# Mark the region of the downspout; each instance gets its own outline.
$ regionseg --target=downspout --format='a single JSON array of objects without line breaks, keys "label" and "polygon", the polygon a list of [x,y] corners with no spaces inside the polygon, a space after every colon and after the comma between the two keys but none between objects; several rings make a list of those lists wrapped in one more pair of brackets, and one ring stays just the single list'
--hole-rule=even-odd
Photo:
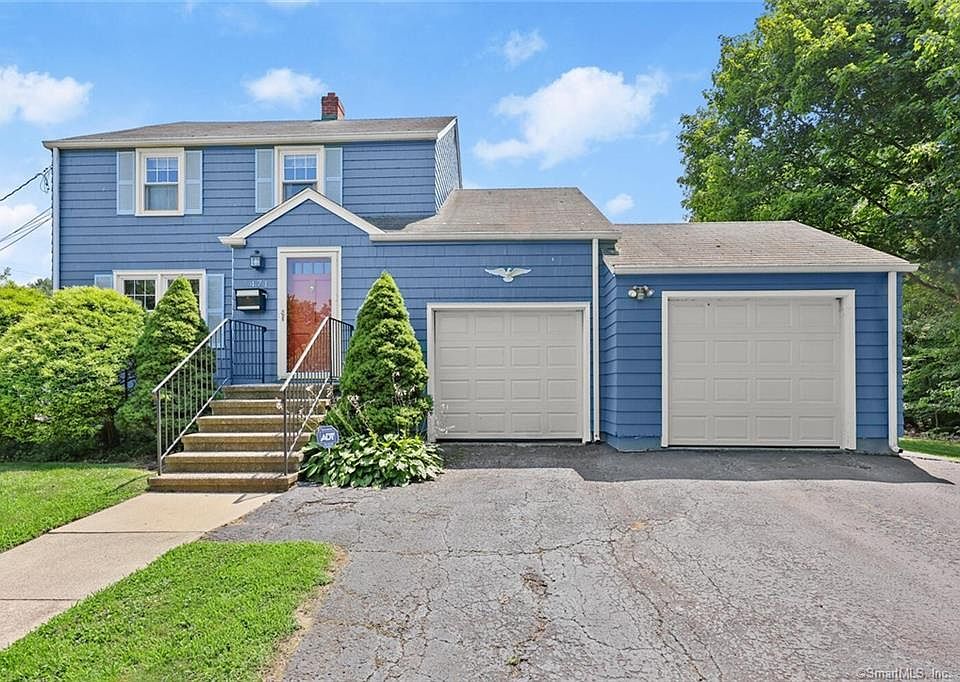
[{"label": "downspout", "polygon": [[601,437],[600,430],[600,355],[599,342],[600,338],[599,325],[599,240],[595,237],[592,241],[592,352],[593,378],[593,441],[599,441]]},{"label": "downspout", "polygon": [[887,393],[888,409],[887,414],[888,436],[888,447],[895,453],[900,451],[898,435],[898,369],[899,355],[897,351],[898,331],[898,309],[897,305],[898,293],[898,277],[896,272],[889,272],[887,276],[887,358],[888,362],[887,375]]},{"label": "downspout", "polygon": [[54,291],[60,289],[60,186],[60,153],[59,148],[55,147],[52,149],[51,178],[52,190],[51,209],[51,238],[52,242],[51,255],[51,275],[52,287]]}]

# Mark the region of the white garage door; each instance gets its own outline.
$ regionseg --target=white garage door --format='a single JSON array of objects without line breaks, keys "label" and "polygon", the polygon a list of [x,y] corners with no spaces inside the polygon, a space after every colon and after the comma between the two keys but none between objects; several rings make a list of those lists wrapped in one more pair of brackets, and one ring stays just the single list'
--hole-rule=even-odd
[{"label": "white garage door", "polygon": [[480,439],[580,439],[584,431],[584,332],[582,311],[569,309],[533,309],[525,308],[434,310],[434,398],[438,437]]},{"label": "white garage door", "polygon": [[668,300],[668,394],[667,433],[669,445],[840,446],[843,426],[843,354],[839,299],[831,297],[795,298],[672,298]]}]

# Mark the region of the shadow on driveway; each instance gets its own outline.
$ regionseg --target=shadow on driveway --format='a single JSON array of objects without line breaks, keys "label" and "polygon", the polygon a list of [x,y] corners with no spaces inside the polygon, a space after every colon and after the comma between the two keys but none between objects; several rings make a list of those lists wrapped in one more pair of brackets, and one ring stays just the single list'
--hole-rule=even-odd
[{"label": "shadow on driveway", "polygon": [[749,481],[788,480],[843,480],[891,483],[925,483],[954,485],[953,481],[934,476],[911,461],[902,457],[854,454],[841,451],[763,450],[751,449],[710,451],[700,450],[678,450],[624,453],[602,444],[586,445],[567,443],[528,444],[524,443],[445,443],[443,447],[447,469],[573,469],[583,480],[597,482],[615,482],[670,479]]}]

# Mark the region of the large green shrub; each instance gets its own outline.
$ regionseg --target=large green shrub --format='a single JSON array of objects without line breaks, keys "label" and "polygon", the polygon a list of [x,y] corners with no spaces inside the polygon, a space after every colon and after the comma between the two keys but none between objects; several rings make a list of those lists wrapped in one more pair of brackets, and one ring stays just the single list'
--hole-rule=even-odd
[{"label": "large green shrub", "polygon": [[[156,437],[156,408],[151,391],[208,335],[208,329],[200,314],[197,300],[188,281],[181,277],[172,282],[152,313],[148,315],[143,332],[136,344],[133,355],[135,368],[136,385],[130,397],[121,407],[117,416],[118,427],[125,438],[132,443],[142,444]],[[215,369],[211,351],[207,350],[193,357],[197,364],[190,373],[191,381],[180,390],[164,396],[160,399],[181,401],[183,409],[173,406],[169,413],[181,415],[188,421],[212,390],[212,375]]]},{"label": "large green shrub", "polygon": [[427,371],[421,348],[417,341],[400,291],[390,274],[384,271],[371,288],[358,313],[356,324],[345,359],[340,388],[340,397],[326,420],[339,427],[346,435],[391,434],[411,435],[420,432],[432,402],[426,394]]},{"label": "large green shrub", "polygon": [[438,447],[415,436],[404,436],[393,433],[382,436],[374,434],[348,437],[329,450],[321,447],[313,439],[303,450],[306,462],[302,470],[306,478],[329,486],[344,487],[374,487],[403,486],[413,482],[433,480],[442,472],[443,461]]},{"label": "large green shrub", "polygon": [[48,306],[34,310],[7,331],[0,346],[0,435],[32,450],[31,454],[51,458],[63,458],[88,452],[98,447],[109,447],[117,443],[114,415],[125,394],[119,376],[128,365],[134,345],[142,330],[144,313],[138,305],[115,291],[88,287],[64,289],[53,295]]},{"label": "large green shrub", "polygon": [[28,313],[47,304],[48,298],[43,292],[35,288],[20,286],[11,282],[0,285],[0,337],[9,328],[21,320]]}]

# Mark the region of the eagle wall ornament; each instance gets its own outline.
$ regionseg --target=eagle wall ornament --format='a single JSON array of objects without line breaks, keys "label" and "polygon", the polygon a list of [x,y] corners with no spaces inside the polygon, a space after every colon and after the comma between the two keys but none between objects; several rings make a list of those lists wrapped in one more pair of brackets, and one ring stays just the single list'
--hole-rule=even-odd
[{"label": "eagle wall ornament", "polygon": [[507,268],[500,267],[495,269],[485,269],[486,273],[499,277],[501,277],[504,282],[508,283],[513,282],[515,278],[528,273],[531,272],[531,269],[525,268],[517,268],[513,267]]}]

